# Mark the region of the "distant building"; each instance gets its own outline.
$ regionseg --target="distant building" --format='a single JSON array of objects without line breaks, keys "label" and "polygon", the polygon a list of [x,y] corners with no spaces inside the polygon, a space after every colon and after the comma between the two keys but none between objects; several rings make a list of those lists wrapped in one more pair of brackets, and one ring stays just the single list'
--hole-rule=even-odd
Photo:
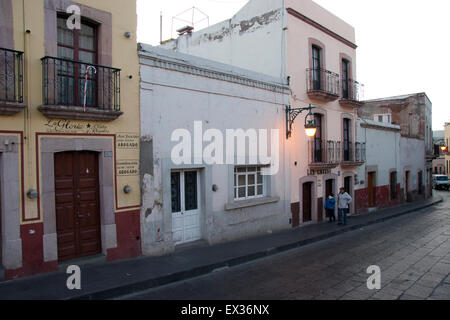
[{"label": "distant building", "polygon": [[[432,104],[425,93],[405,95],[365,101],[364,105],[358,110],[358,115],[361,120],[361,128],[371,129],[367,132],[362,130],[358,135],[358,139],[366,139],[367,133],[367,149],[371,149],[367,155],[367,160],[365,168],[360,174],[365,177],[365,184],[361,185],[358,191],[357,202],[358,209],[363,212],[365,208],[386,206],[393,202],[393,196],[396,189],[395,185],[399,184],[398,199],[396,196],[394,202],[412,201],[429,197],[432,192],[431,186],[432,178],[432,162],[435,157],[432,133]],[[380,132],[376,134],[374,130],[387,130],[391,132],[397,131],[399,135],[393,140]],[[379,149],[376,153],[374,148]]]},{"label": "distant building", "polygon": [[441,148],[442,146],[446,146],[445,137],[445,130],[442,130],[438,131],[433,131],[433,141],[435,152],[436,157],[433,161],[432,168],[433,166],[433,174],[443,174],[447,175],[448,173],[446,168],[445,157],[445,153]]},{"label": "distant building", "polygon": [[356,212],[360,213],[396,205],[405,200],[402,194],[402,185],[401,157],[400,153],[401,151],[400,140],[401,142],[400,126],[382,121],[375,121],[371,119],[359,118],[357,122],[357,137],[359,141],[366,144],[366,163],[359,168],[356,184],[355,199]]},{"label": "distant building", "polygon": [[450,121],[449,123],[445,123],[445,137],[444,135],[445,143],[446,148],[447,146],[447,151],[445,155],[445,166],[447,174],[449,177],[450,179],[450,153],[448,147],[449,149],[450,143]]}]

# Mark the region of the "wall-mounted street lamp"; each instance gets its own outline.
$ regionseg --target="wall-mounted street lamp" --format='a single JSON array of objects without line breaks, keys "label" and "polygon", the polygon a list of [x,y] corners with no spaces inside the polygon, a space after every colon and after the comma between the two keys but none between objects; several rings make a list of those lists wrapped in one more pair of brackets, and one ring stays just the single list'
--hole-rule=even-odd
[{"label": "wall-mounted street lamp", "polygon": [[286,106],[286,131],[287,129],[286,136],[288,140],[291,137],[293,124],[297,116],[301,114],[304,111],[309,111],[305,118],[305,132],[308,137],[315,137],[317,130],[317,126],[315,123],[314,115],[311,110],[315,108],[310,104],[309,107],[303,108],[291,108],[290,106]]},{"label": "wall-mounted street lamp", "polygon": [[441,149],[443,153],[447,153],[448,151],[448,147],[446,146],[441,146]]}]

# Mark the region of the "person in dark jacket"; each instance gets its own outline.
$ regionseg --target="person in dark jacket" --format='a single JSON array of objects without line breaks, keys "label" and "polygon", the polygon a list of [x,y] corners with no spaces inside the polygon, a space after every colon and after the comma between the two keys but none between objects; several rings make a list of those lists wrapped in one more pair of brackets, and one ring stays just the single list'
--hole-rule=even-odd
[{"label": "person in dark jacket", "polygon": [[326,217],[329,218],[329,222],[332,223],[330,222],[336,221],[335,212],[335,208],[336,200],[333,193],[331,193],[327,198],[324,206],[326,210]]}]

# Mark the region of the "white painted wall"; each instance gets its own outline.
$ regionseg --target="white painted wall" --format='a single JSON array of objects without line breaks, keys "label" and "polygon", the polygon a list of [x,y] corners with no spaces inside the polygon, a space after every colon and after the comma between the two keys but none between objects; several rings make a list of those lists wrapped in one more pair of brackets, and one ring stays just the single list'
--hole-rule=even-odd
[{"label": "white painted wall", "polygon": [[[240,67],[287,80],[290,76],[291,97],[288,103],[293,108],[306,107],[311,103],[325,115],[326,127],[324,140],[342,141],[342,114],[352,117],[352,141],[356,142],[356,117],[353,108],[342,108],[338,101],[328,102],[311,100],[307,95],[306,70],[309,66],[310,50],[309,38],[317,39],[325,45],[324,51],[325,69],[340,74],[340,53],[345,54],[351,58],[352,78],[356,80],[356,50],[326,33],[287,13],[286,8],[292,8],[351,42],[355,43],[355,32],[353,27],[310,0],[295,1],[285,0],[250,0],[248,4],[229,20],[195,32],[190,35],[183,35],[176,40],[166,44],[162,47],[180,52],[187,53]],[[297,118],[292,136],[288,142],[290,153],[289,163],[291,167],[290,186],[292,203],[300,202],[299,180],[307,175],[308,165],[308,139],[304,131],[304,113]],[[339,175],[337,184],[342,187],[344,174],[356,174],[358,168],[342,169],[338,167],[332,170],[332,174]],[[323,189],[318,182],[317,187],[317,197],[322,197]]]},{"label": "white painted wall", "polygon": [[[425,143],[423,140],[415,139],[411,138],[401,137],[400,142],[400,153],[401,157],[400,164],[402,171],[406,168],[410,168],[410,184],[409,189],[412,191],[417,190],[418,186],[418,174],[419,170],[423,170],[423,184],[426,185],[426,164],[424,154],[425,147]],[[405,188],[404,181],[404,176],[402,173],[402,188]]]},{"label": "white painted wall", "polygon": [[284,0],[252,0],[230,19],[195,32],[181,36],[177,39],[161,46],[164,48],[205,58],[278,77],[285,78],[285,61],[279,58],[284,50],[284,40],[283,29],[285,14],[282,8]]},{"label": "white painted wall", "polygon": [[[366,162],[365,166],[360,167],[358,171],[359,180],[364,181],[364,184],[360,185],[358,189],[364,188],[367,186],[365,174],[366,168],[369,166],[377,166],[378,168],[376,179],[376,186],[385,186],[390,184],[390,169],[396,169],[398,177],[399,184],[403,175],[403,170],[401,169],[400,126],[386,123],[382,123],[375,121],[363,119],[359,119],[357,129],[358,141],[366,143]],[[362,122],[374,126],[367,128],[361,126]],[[386,129],[393,129],[398,131],[389,131]]]},{"label": "white painted wall", "polygon": [[[246,85],[210,78],[208,71],[214,71],[218,77],[239,75],[243,78],[256,80],[260,83],[266,83],[268,88],[277,81],[280,87],[281,80],[195,57],[145,45],[141,54],[141,129],[142,139],[153,140],[153,148],[154,176],[144,172],[142,222],[143,254],[160,254],[173,250],[171,227],[170,170],[175,169],[197,167],[202,169],[202,183],[205,187],[202,193],[203,214],[202,223],[202,236],[210,243],[216,243],[284,229],[290,228],[289,187],[289,167],[286,147],[285,130],[285,106],[288,102],[288,91],[281,93],[252,86],[251,81]],[[174,130],[181,128],[187,129],[193,135],[194,121],[202,121],[204,130],[215,128],[224,133],[226,129],[279,129],[280,169],[276,175],[267,178],[271,187],[269,196],[276,200],[274,203],[233,210],[224,210],[227,204],[233,203],[232,193],[234,166],[223,165],[175,166],[170,158],[172,149],[177,143],[171,143],[171,135]],[[218,185],[218,192],[212,192],[212,184]],[[151,214],[146,216],[147,209],[151,209]],[[172,69],[165,68],[169,62]]]}]

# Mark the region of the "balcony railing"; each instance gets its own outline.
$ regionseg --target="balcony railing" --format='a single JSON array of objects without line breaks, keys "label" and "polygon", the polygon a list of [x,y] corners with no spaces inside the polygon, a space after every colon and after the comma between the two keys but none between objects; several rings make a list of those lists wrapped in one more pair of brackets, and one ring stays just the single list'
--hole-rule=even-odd
[{"label": "balcony railing", "polygon": [[341,158],[340,154],[341,148],[341,142],[333,141],[325,141],[313,140],[309,142],[309,166],[316,168],[332,168],[338,166]]},{"label": "balcony railing", "polygon": [[12,114],[20,111],[25,106],[22,106],[23,102],[23,52],[2,48],[0,48],[0,114]]},{"label": "balcony railing", "polygon": [[350,142],[345,142],[345,140],[342,144],[342,160],[341,166],[359,166],[363,164],[366,160],[366,144],[358,142],[354,143]]},{"label": "balcony railing", "polygon": [[339,103],[344,106],[355,107],[360,107],[364,98],[364,85],[363,85],[356,81],[351,79],[342,79],[342,98]]},{"label": "balcony railing", "polygon": [[318,99],[328,101],[332,101],[337,100],[340,94],[339,93],[340,88],[339,75],[330,71],[323,69],[306,69],[307,77],[307,92],[310,98]]},{"label": "balcony railing", "polygon": [[[42,57],[43,79],[43,106],[39,107],[41,111],[48,116],[56,116],[55,112],[62,116],[71,117],[70,111],[73,111],[75,118],[79,119],[106,120],[112,115],[111,121],[121,115],[120,108],[120,69],[105,66],[86,63],[67,59],[52,57]],[[94,119],[91,117],[101,117],[98,119]],[[83,114],[79,113],[82,109]]]}]

